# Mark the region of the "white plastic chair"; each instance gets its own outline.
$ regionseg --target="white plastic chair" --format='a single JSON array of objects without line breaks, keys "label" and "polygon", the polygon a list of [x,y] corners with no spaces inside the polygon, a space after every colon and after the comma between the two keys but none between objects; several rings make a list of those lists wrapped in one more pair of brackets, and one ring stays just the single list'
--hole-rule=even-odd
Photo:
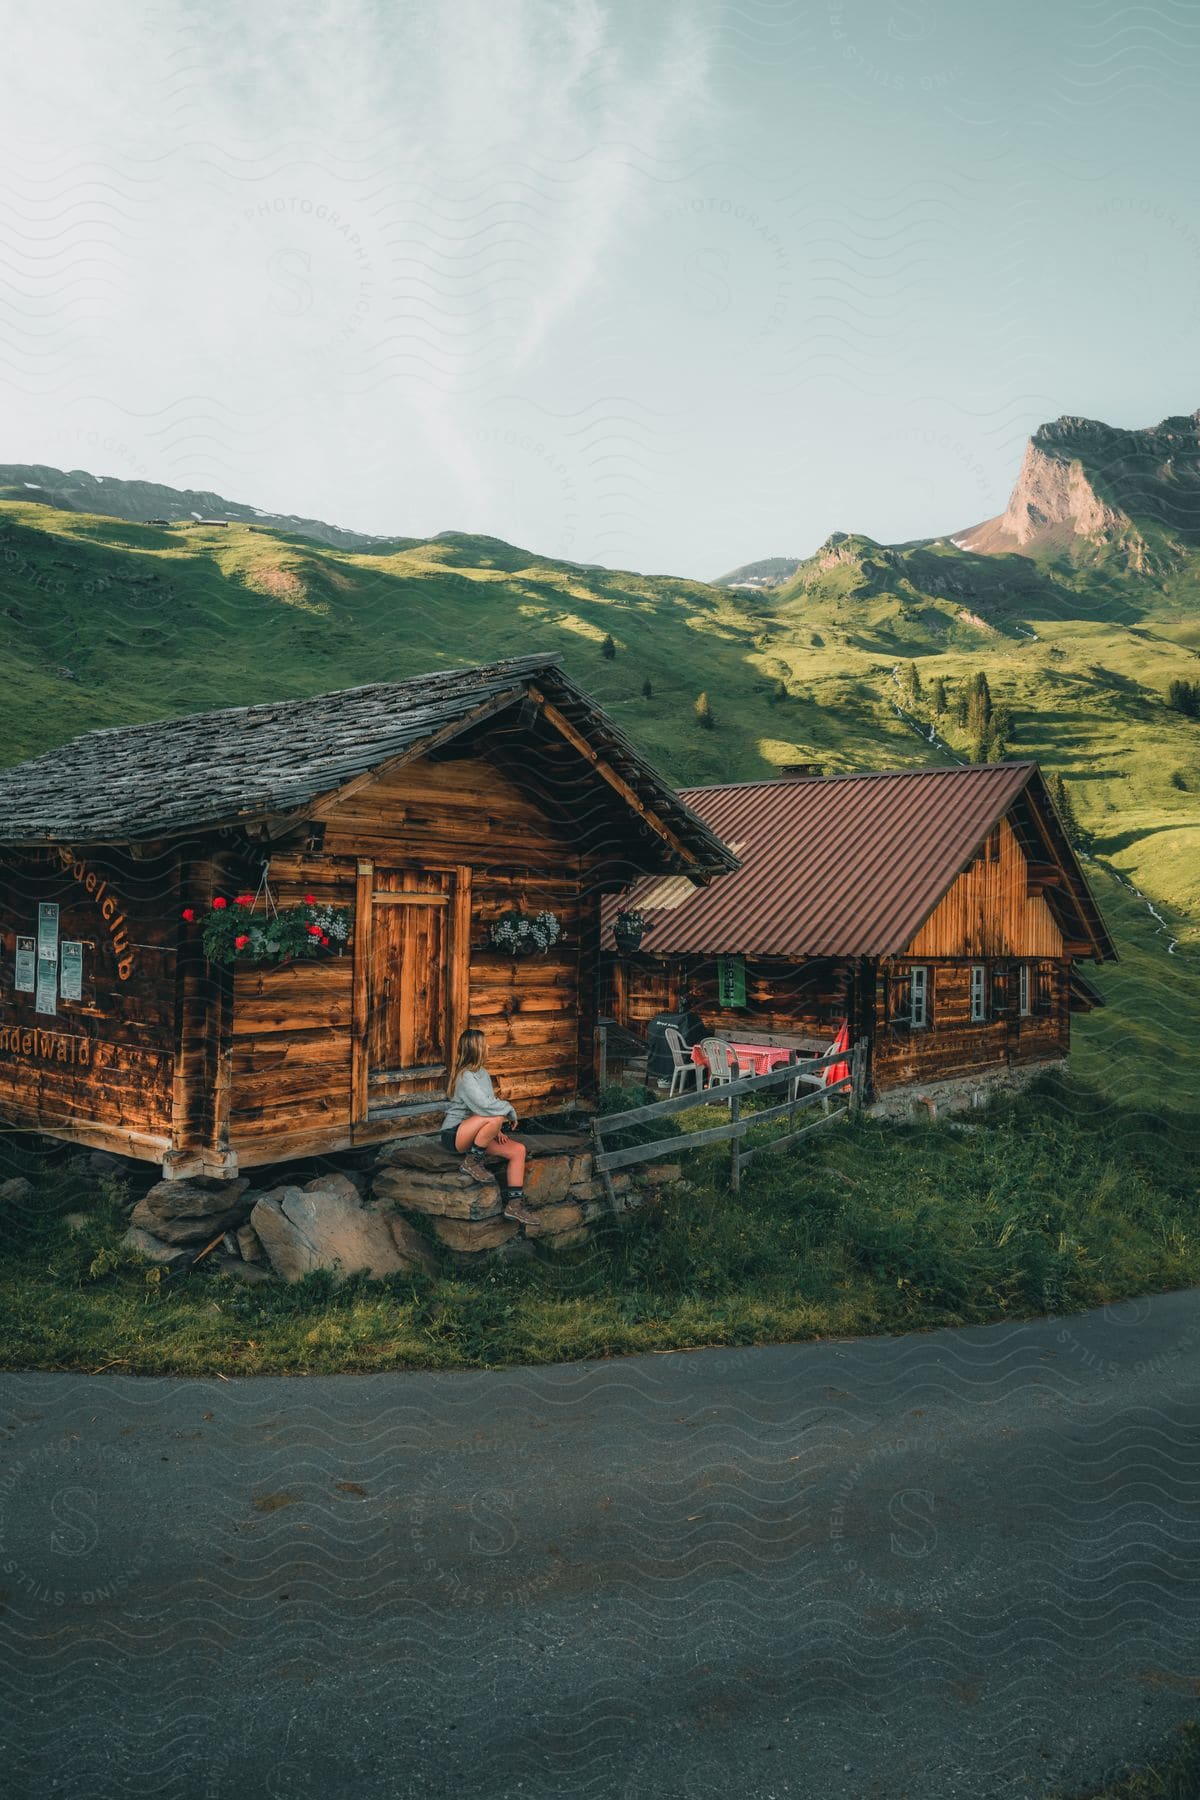
[{"label": "white plastic chair", "polygon": [[[795,1100],[798,1096],[801,1087],[807,1085],[823,1090],[827,1084],[828,1068],[799,1072],[790,1084],[790,1099]],[[824,1048],[816,1053],[816,1059],[802,1053],[800,1060],[820,1060],[834,1053],[837,1047],[837,1034],[834,1039]],[[829,1110],[827,1099],[823,1110]]]},{"label": "white plastic chair", "polygon": [[669,1026],[664,1028],[664,1036],[672,1057],[673,1066],[669,1092],[671,1098],[683,1091],[689,1080],[693,1079],[698,1094],[702,1087],[703,1072],[700,1066],[693,1060],[678,1029]]},{"label": "white plastic chair", "polygon": [[730,1046],[724,1041],[716,1038],[708,1037],[701,1040],[701,1049],[709,1068],[708,1084],[710,1088],[727,1084],[737,1079],[735,1060],[731,1054]]}]

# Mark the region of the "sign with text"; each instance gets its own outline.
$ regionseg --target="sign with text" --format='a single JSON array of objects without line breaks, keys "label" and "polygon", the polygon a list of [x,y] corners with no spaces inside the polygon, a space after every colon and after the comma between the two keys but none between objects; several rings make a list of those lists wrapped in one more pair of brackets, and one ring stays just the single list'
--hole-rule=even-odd
[{"label": "sign with text", "polygon": [[745,961],[741,955],[717,957],[717,982],[719,1003],[724,1007],[743,1008],[746,1004],[746,984]]},{"label": "sign with text", "polygon": [[57,962],[39,957],[37,967],[35,1011],[41,1014],[55,1014],[57,1010],[57,983],[58,967]]},{"label": "sign with text", "polygon": [[33,993],[36,987],[36,939],[29,936],[17,936],[16,943],[14,974],[14,988],[16,992]]},{"label": "sign with text", "polygon": [[59,903],[41,902],[38,909],[38,937],[37,941],[39,962],[46,961],[57,963],[58,955]]},{"label": "sign with text", "polygon": [[68,941],[64,940],[61,945],[61,967],[59,989],[62,1000],[78,1001],[82,999],[83,942],[79,941]]}]

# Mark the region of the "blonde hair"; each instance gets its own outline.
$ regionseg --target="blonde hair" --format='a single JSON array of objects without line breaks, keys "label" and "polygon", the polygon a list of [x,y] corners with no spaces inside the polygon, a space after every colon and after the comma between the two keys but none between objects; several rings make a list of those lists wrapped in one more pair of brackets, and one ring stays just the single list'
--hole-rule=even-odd
[{"label": "blonde hair", "polygon": [[483,1068],[486,1039],[483,1031],[476,1028],[467,1028],[460,1034],[452,1066],[449,1085],[451,1092],[460,1074],[465,1071],[476,1071]]}]

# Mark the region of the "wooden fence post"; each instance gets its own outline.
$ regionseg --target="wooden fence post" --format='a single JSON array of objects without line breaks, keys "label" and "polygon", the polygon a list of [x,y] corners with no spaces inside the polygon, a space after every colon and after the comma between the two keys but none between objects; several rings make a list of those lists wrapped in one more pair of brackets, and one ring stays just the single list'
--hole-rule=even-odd
[{"label": "wooden fence post", "polygon": [[852,1080],[850,1100],[850,1108],[851,1116],[856,1117],[861,1114],[863,1103],[865,1081],[866,1041],[864,1037],[860,1037],[853,1046],[851,1061],[851,1076]]},{"label": "wooden fence post", "polygon": [[[741,1178],[740,1157],[741,1131],[737,1130],[731,1138],[731,1189],[735,1194],[740,1191]],[[729,1100],[731,1124],[740,1126],[740,1112],[741,1096],[734,1093]]]},{"label": "wooden fence post", "polygon": [[607,1026],[603,1023],[599,1023],[596,1029],[598,1043],[597,1064],[597,1082],[598,1087],[601,1093],[607,1084],[608,1075],[607,1054]]}]

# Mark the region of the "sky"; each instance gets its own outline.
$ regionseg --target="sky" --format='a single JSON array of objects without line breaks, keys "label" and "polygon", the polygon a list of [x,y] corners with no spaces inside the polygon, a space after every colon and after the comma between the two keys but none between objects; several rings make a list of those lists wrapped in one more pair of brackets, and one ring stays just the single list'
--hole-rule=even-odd
[{"label": "sky", "polygon": [[763,556],[808,554],[835,528],[896,542],[961,529],[1003,510],[1029,432],[1064,412],[1136,427],[1200,407],[1200,9],[1193,0],[803,0],[437,0],[260,2],[62,1],[9,14],[0,94],[0,458],[196,488],[378,534],[486,533],[569,560],[708,578]]}]

